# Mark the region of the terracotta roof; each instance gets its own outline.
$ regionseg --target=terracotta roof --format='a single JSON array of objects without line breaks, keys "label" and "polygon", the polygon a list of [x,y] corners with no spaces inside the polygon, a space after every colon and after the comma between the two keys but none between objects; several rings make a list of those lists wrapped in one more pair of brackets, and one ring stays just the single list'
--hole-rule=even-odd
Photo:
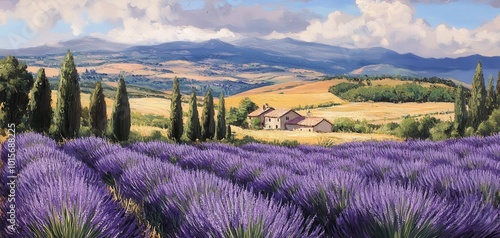
[{"label": "terracotta roof", "polygon": [[324,120],[330,124],[331,124],[329,121],[323,118],[319,117],[301,117],[303,116],[295,118],[294,119],[287,122],[286,124],[313,127],[317,125],[323,121]]},{"label": "terracotta roof", "polygon": [[281,109],[276,109],[273,111],[266,114],[265,117],[278,118],[282,117],[283,116],[289,112],[293,110],[292,109],[280,108]]},{"label": "terracotta roof", "polygon": [[266,113],[275,109],[271,107],[266,108],[265,110],[260,107],[258,109],[248,114],[249,117],[257,117],[263,114],[264,113]]}]

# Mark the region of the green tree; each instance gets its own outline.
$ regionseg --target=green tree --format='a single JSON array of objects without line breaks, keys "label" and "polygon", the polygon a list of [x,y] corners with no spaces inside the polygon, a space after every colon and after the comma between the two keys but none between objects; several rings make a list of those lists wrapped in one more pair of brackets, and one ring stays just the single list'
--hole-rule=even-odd
[{"label": "green tree", "polygon": [[180,89],[179,81],[177,77],[174,77],[172,95],[170,109],[170,122],[168,130],[168,137],[173,140],[180,141],[183,131],[183,122],[182,105]]},{"label": "green tree", "polygon": [[58,91],[58,95],[54,118],[54,122],[56,131],[54,136],[59,139],[68,139],[77,137],[80,128],[81,116],[81,110],[80,91],[78,74],[72,53],[68,50],[65,58],[62,64],[60,72],[60,79]]},{"label": "green tree", "polygon": [[419,132],[419,136],[418,138],[423,140],[427,139],[431,137],[430,129],[434,127],[439,121],[439,120],[434,117],[429,117],[431,116],[427,115],[423,118],[422,118],[419,124],[418,128]]},{"label": "green tree", "polygon": [[111,138],[116,141],[124,141],[128,140],[130,133],[131,121],[130,110],[130,106],[127,93],[126,86],[123,76],[120,76],[119,82],[114,104],[111,120],[112,128],[112,133]]},{"label": "green tree", "polygon": [[96,83],[95,89],[91,95],[90,104],[90,126],[91,134],[96,136],[101,137],[106,133],[107,129],[107,119],[106,106],[105,97],[103,93],[102,83],[100,81]]},{"label": "green tree", "polygon": [[419,122],[416,121],[412,118],[407,118],[402,121],[399,127],[396,131],[396,134],[400,137],[408,139],[408,138],[412,138],[414,139],[419,138],[419,133],[420,135],[419,128]]},{"label": "green tree", "polygon": [[496,87],[496,92],[495,94],[496,98],[495,100],[496,104],[496,108],[500,108],[500,70],[499,70],[497,78]]},{"label": "green tree", "polygon": [[247,117],[250,112],[255,111],[258,107],[254,102],[249,99],[251,98],[246,97],[240,101],[239,106],[238,108],[231,107],[228,114],[227,119],[227,124],[244,127],[248,127],[247,122]]},{"label": "green tree", "polygon": [[217,118],[216,135],[216,139],[218,140],[222,140],[226,135],[226,118],[225,105],[225,101],[223,93],[221,93],[219,99],[219,104]]},{"label": "green tree", "polygon": [[197,99],[194,90],[192,90],[191,95],[189,106],[188,117],[186,125],[186,137],[191,141],[196,141],[196,139],[200,139],[201,134],[201,130],[198,111],[197,106]]},{"label": "green tree", "polygon": [[225,138],[227,139],[225,140],[230,140],[232,137],[231,126],[229,125],[227,125],[226,134]]},{"label": "green tree", "polygon": [[454,113],[455,111],[454,125],[454,129],[456,133],[460,136],[464,136],[465,130],[467,126],[468,116],[467,112],[465,99],[464,88],[461,84],[457,89],[455,100]]},{"label": "green tree", "polygon": [[496,94],[494,86],[494,77],[492,76],[490,76],[488,83],[487,91],[486,102],[485,101],[486,107],[487,115],[490,115],[496,106]]},{"label": "green tree", "polygon": [[19,62],[14,56],[8,56],[0,61],[0,95],[1,113],[0,123],[3,128],[7,128],[7,124],[12,123],[18,124],[21,123],[22,119],[26,112],[29,100],[29,93],[33,85],[33,78],[31,74],[27,72],[27,67],[25,63]]},{"label": "green tree", "polygon": [[481,61],[477,65],[475,73],[472,84],[471,97],[469,101],[469,112],[468,116],[469,120],[469,125],[476,129],[482,121],[486,120],[487,116],[486,106],[485,102],[486,98],[486,92],[482,67]]},{"label": "green tree", "polygon": [[204,107],[202,112],[201,123],[201,140],[204,141],[208,139],[213,139],[215,134],[214,106],[213,101],[213,97],[211,91],[211,89],[209,89],[206,94],[204,100]]},{"label": "green tree", "polygon": [[45,74],[45,70],[42,68],[38,71],[34,86],[30,93],[30,100],[28,106],[29,123],[32,130],[40,133],[43,132],[48,132],[50,127],[53,113],[51,105],[51,92],[49,82]]},{"label": "green tree", "polygon": [[83,107],[81,111],[81,126],[88,127],[89,127],[90,123],[90,109],[87,107]]},{"label": "green tree", "polygon": [[453,129],[453,124],[450,122],[441,122],[437,124],[430,130],[432,140],[436,141],[443,140],[450,138],[451,133]]}]

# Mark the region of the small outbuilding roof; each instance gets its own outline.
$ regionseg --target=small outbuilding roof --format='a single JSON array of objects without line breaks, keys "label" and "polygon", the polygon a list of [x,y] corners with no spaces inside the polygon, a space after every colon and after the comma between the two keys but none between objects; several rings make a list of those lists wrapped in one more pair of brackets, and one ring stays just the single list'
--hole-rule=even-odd
[{"label": "small outbuilding roof", "polygon": [[293,125],[305,126],[309,127],[313,127],[317,125],[323,121],[325,121],[331,125],[332,125],[329,121],[323,118],[319,117],[307,117],[299,116],[301,117],[294,118],[294,119],[287,122],[286,124]]}]

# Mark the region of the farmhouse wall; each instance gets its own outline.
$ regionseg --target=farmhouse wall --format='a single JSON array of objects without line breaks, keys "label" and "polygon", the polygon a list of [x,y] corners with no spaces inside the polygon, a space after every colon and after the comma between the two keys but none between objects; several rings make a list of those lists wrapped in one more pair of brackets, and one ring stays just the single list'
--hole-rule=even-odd
[{"label": "farmhouse wall", "polygon": [[326,121],[324,120],[322,121],[318,124],[319,125],[314,126],[314,131],[321,132],[332,132],[332,125]]},{"label": "farmhouse wall", "polygon": [[286,128],[285,124],[289,121],[295,119],[295,118],[300,116],[299,114],[292,110],[278,118],[266,117],[265,118],[265,129],[277,129],[281,130],[286,129]]}]

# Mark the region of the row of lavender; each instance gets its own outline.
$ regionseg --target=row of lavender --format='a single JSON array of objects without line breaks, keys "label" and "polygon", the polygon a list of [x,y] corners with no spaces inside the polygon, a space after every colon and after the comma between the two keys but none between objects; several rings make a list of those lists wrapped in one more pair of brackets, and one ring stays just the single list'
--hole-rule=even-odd
[{"label": "row of lavender", "polygon": [[499,214],[500,190],[500,136],[484,138],[472,138],[440,142],[411,141],[406,143],[388,142],[353,143],[331,148],[304,146],[289,148],[257,144],[248,144],[239,148],[221,144],[203,144],[198,147],[168,144],[159,142],[141,143],[130,146],[132,150],[176,164],[186,169],[203,170],[259,193],[270,195],[276,200],[289,203],[301,207],[304,213],[315,219],[315,224],[323,228],[328,236],[355,237],[383,237],[395,234],[405,236],[489,237],[500,236],[500,218]]},{"label": "row of lavender", "polygon": [[[255,194],[209,173],[198,171],[184,171],[179,167],[167,162],[112,144],[97,138],[85,138],[68,142],[64,146],[64,151],[82,161],[99,173],[104,180],[117,189],[123,199],[131,199],[142,207],[144,216],[156,229],[163,237],[318,237],[322,236],[322,228],[312,228],[312,220],[304,218],[300,209],[293,205],[284,205]],[[195,149],[195,147],[177,146],[178,148]]]},{"label": "row of lavender", "polygon": [[[250,144],[239,148],[221,144],[203,144],[197,147],[156,142],[134,144],[128,150],[93,137],[68,142],[64,147],[64,151],[80,160],[93,169],[94,180],[87,180],[91,184],[103,184],[95,179],[95,170],[109,183],[114,184],[124,198],[130,198],[142,205],[148,220],[166,236],[199,236],[209,231],[216,237],[239,236],[253,237],[257,236],[278,237],[318,236],[324,230],[327,236],[360,237],[383,237],[396,234],[403,236],[499,237],[500,223],[498,204],[500,200],[499,172],[500,154],[500,137],[488,137],[436,143],[418,141],[405,143],[386,142],[382,143],[355,143],[329,148],[302,146],[294,149],[258,144]],[[309,228],[310,222],[297,211],[297,207],[314,220],[313,228]],[[201,172],[185,172],[179,168],[204,170],[212,173],[218,177]],[[249,192],[271,195],[275,201],[270,201]],[[55,148],[55,143],[47,140],[40,144]],[[29,147],[34,142],[25,142],[22,148]],[[56,180],[41,181],[52,185]],[[32,172],[35,178],[45,175]],[[30,158],[19,167],[26,167]],[[279,206],[285,201],[287,206]]]},{"label": "row of lavender", "polygon": [[[15,202],[8,205],[6,201],[1,205],[0,237],[143,237],[145,230],[133,216],[127,215],[124,209],[114,200],[102,181],[98,174],[76,159],[62,152],[54,141],[37,134],[24,134],[18,136],[16,142],[16,163],[17,177],[13,180],[7,177],[7,166],[3,166],[2,171],[0,192],[5,198],[11,187],[4,186],[8,183],[15,183]],[[15,205],[15,216],[8,225],[6,214]],[[5,143],[2,147],[2,158],[5,165],[7,161],[7,147]],[[12,224],[16,225],[8,228]]]}]

